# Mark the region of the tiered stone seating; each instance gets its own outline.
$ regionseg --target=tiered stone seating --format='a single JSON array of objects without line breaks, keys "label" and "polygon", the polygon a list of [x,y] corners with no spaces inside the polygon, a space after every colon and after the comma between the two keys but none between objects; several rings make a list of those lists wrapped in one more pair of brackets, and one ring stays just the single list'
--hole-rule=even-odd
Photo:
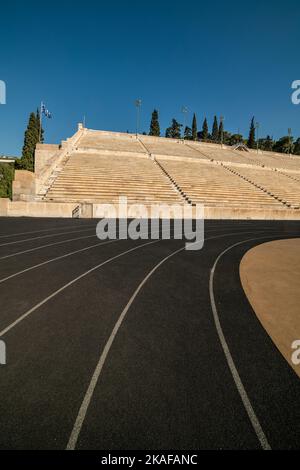
[{"label": "tiered stone seating", "polygon": [[258,153],[251,151],[248,152],[228,149],[201,143],[192,142],[188,145],[198,149],[208,157],[217,161],[239,164],[246,164],[259,166],[263,166],[274,169],[277,168],[296,171],[300,171],[300,157],[296,157],[269,152]]},{"label": "tiered stone seating", "polygon": [[243,151],[243,152],[224,148],[223,150],[220,146],[211,146],[203,144],[195,143],[190,144],[196,148],[198,147],[207,157],[216,161],[240,164],[261,165],[258,156],[250,152]]},{"label": "tiered stone seating", "polygon": [[235,171],[235,174],[257,185],[264,190],[266,190],[275,198],[286,205],[293,208],[300,208],[300,184],[299,182],[287,177],[279,172],[270,169],[256,168],[247,168],[247,169],[240,167],[231,167],[231,169]]},{"label": "tiered stone seating", "polygon": [[300,183],[300,172],[292,172],[284,170],[278,170],[280,173],[291,179]]},{"label": "tiered stone seating", "polygon": [[46,194],[46,200],[74,202],[117,203],[119,196],[127,196],[129,203],[141,203],[145,204],[164,203],[181,203],[185,201],[173,187],[167,177],[154,162],[147,157],[125,157],[78,153],[71,154],[67,163]]},{"label": "tiered stone seating", "polygon": [[208,207],[256,209],[274,209],[291,210],[298,209],[300,205],[300,157],[292,157],[269,153],[241,152],[216,145],[189,141],[185,142],[168,139],[118,133],[84,130],[80,139],[73,148],[71,155],[67,155],[63,162],[52,174],[39,197],[47,201],[68,202],[117,203],[119,196],[127,196],[129,203],[157,204],[170,203],[203,203]]},{"label": "tiered stone seating", "polygon": [[214,163],[194,162],[185,162],[172,160],[168,160],[160,158],[159,162],[166,170],[177,182],[193,203],[203,203],[207,206],[211,206],[245,208],[251,208],[255,209],[266,208],[280,209],[284,207],[282,203],[258,188],[232,173],[222,166]]},{"label": "tiered stone seating", "polygon": [[288,170],[299,171],[300,173],[300,156],[291,156],[279,153],[269,152],[264,152],[258,155],[259,160],[267,167],[275,168],[279,168]]},{"label": "tiered stone seating", "polygon": [[121,152],[126,152],[147,153],[143,147],[135,136],[131,134],[115,134],[102,132],[92,131],[88,131],[86,135],[82,138],[78,144],[78,149],[84,150],[88,148],[97,150]]},{"label": "tiered stone seating", "polygon": [[158,155],[164,155],[173,156],[188,157],[197,158],[206,160],[206,157],[196,150],[192,148],[188,143],[184,143],[180,140],[165,139],[165,138],[158,139],[148,138],[145,136],[140,136],[140,140],[144,143],[149,153],[155,156]]}]

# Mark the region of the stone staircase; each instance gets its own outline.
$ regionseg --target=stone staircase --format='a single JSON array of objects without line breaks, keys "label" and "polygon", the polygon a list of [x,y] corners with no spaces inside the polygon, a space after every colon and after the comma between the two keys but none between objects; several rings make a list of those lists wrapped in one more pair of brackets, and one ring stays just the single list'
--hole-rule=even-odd
[{"label": "stone staircase", "polygon": [[42,186],[41,186],[37,195],[35,199],[38,201],[44,200],[47,193],[63,170],[66,164],[70,157],[69,153],[62,158],[60,162],[53,170]]},{"label": "stone staircase", "polygon": [[[300,185],[298,181],[292,178],[288,179],[285,175],[278,171],[275,171],[271,169],[263,168],[255,169],[257,168],[244,168],[238,167],[235,171],[236,174],[245,180],[251,183],[268,194],[273,198],[279,201],[288,208],[299,209],[300,207]],[[235,167],[231,167],[232,170]]]},{"label": "stone staircase", "polygon": [[49,164],[47,176],[37,195],[36,200],[64,203],[102,203],[117,204],[120,196],[126,196],[129,204],[185,204],[194,205],[202,202],[206,207],[236,209],[297,210],[300,206],[300,158],[276,155],[267,153],[241,152],[215,144],[179,141],[155,137],[81,129],[76,139],[71,139],[70,150],[60,155],[56,162]]},{"label": "stone staircase", "polygon": [[280,209],[284,208],[283,204],[278,200],[274,199],[271,195],[263,191],[246,181],[238,175],[235,175],[222,165],[211,162],[201,162],[197,163],[193,162],[186,163],[181,161],[169,160],[160,158],[159,163],[180,186],[189,199],[193,204],[202,203],[211,207],[217,206],[221,207],[263,209]]},{"label": "stone staircase", "polygon": [[166,176],[155,163],[147,157],[113,157],[99,154],[83,153],[79,150],[70,156],[63,169],[54,180],[44,199],[48,201],[67,202],[117,203],[120,196],[127,196],[128,203],[149,204],[167,203],[171,204],[184,202],[181,196],[170,183]]}]

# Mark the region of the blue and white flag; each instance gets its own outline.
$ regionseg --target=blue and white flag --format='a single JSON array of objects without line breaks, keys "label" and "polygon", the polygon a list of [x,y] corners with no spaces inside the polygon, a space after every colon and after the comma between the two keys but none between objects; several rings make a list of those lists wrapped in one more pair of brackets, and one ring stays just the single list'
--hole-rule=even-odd
[{"label": "blue and white flag", "polygon": [[50,119],[52,118],[52,114],[50,112],[46,107],[44,103],[41,103],[41,114],[46,115],[44,116]]}]

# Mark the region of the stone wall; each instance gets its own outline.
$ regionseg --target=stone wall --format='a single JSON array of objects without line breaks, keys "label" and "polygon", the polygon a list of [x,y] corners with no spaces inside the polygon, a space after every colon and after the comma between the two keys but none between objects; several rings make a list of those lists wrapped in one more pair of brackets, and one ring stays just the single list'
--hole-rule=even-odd
[{"label": "stone wall", "polygon": [[43,172],[45,168],[49,163],[50,161],[59,150],[59,145],[45,144],[37,144],[35,154],[35,174],[36,174],[38,178]]},{"label": "stone wall", "polygon": [[[8,199],[0,198],[0,217],[12,216],[19,217],[57,217],[72,218],[73,211],[79,206],[80,210],[80,218],[91,218],[114,217],[114,211],[104,213],[103,206],[96,204],[90,204],[86,203],[82,204],[74,203],[58,203],[29,201],[11,201]],[[300,210],[288,210],[284,209],[280,210],[264,209],[259,210],[247,209],[239,209],[215,207],[207,207],[204,207],[204,219],[243,220],[300,220]],[[131,217],[140,217],[138,212]],[[195,218],[195,210],[193,207],[193,218]],[[174,219],[174,214],[170,216]]]},{"label": "stone wall", "polygon": [[[57,169],[64,159],[74,151],[77,143],[86,131],[80,123],[78,126],[78,131],[70,138],[65,141],[62,141],[59,146],[49,146],[52,147],[56,147],[56,152],[53,152],[54,148],[48,148],[48,145],[43,144],[37,146],[35,155],[36,169],[39,171],[36,171],[36,194],[38,194],[43,188],[47,187],[48,182],[47,181],[53,172]],[[46,145],[45,151],[44,149],[44,145]]]},{"label": "stone wall", "polygon": [[39,202],[11,201],[8,199],[0,198],[0,217],[42,217],[47,218],[51,217],[58,218],[72,218],[72,213],[75,208],[78,204],[70,203],[59,203]]},{"label": "stone wall", "polygon": [[13,201],[29,201],[34,200],[36,193],[35,174],[26,170],[15,170],[15,178],[13,182]]}]

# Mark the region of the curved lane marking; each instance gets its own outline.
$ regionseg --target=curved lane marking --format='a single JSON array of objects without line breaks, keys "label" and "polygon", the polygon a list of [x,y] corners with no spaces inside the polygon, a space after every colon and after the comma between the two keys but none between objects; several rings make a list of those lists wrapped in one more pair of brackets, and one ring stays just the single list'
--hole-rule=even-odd
[{"label": "curved lane marking", "polygon": [[2,337],[8,332],[16,326],[33,312],[70,286],[74,284],[79,280],[103,266],[114,260],[119,258],[129,253],[148,245],[159,242],[161,240],[156,240],[138,246],[116,255],[97,265],[72,280],[55,291],[47,297],[33,307],[22,315],[16,320],[5,328],[0,332],[0,337]]},{"label": "curved lane marking", "polygon": [[[12,274],[4,278],[0,279],[0,284],[12,278],[30,271],[36,268],[43,266],[47,264],[67,257],[76,254],[93,248],[104,244],[102,243],[98,243],[60,256],[45,261],[24,269],[18,272]],[[91,236],[78,237],[49,244],[23,251],[0,257],[0,261],[1,260],[35,251],[44,248],[58,245],[73,241],[85,239],[89,238],[93,238],[97,235],[89,235]],[[213,231],[220,230],[217,228],[208,228],[210,234]],[[110,242],[122,241],[124,240],[115,239],[117,240],[111,240]]]},{"label": "curved lane marking", "polygon": [[104,242],[100,242],[96,244],[71,252],[65,254],[40,263],[10,275],[5,278],[0,279],[0,284],[17,276],[25,273],[48,264],[68,257],[77,254],[94,248],[100,246],[109,244],[117,241],[119,240],[109,240],[111,241]]},{"label": "curved lane marking", "polygon": [[62,232],[53,234],[44,235],[42,236],[25,239],[9,242],[0,244],[0,247],[5,246],[22,243],[25,242],[32,241],[40,239],[48,238],[62,235],[66,235],[70,234],[75,233],[85,232],[93,230],[93,227],[91,227],[91,228],[66,232]]},{"label": "curved lane marking", "polygon": [[270,236],[265,236],[263,237],[253,238],[241,241],[232,245],[219,254],[212,268],[209,283],[209,290],[212,312],[218,336],[229,368],[238,392],[256,435],[261,445],[262,449],[267,450],[271,450],[271,447],[256,415],[247,393],[241,379],[232,356],[223,331],[215,302],[214,289],[214,277],[216,268],[219,262],[224,255],[234,248],[242,244],[252,241],[256,241],[260,239],[270,238]]},{"label": "curved lane marking", "polygon": [[[36,231],[21,232],[12,234],[2,235],[1,234],[0,239],[6,238],[32,234],[39,233],[43,233],[43,232],[59,230],[68,229],[73,228],[70,226],[61,226],[63,227],[58,227],[46,229],[34,230]],[[95,225],[89,225],[79,224],[83,227],[92,227]]]},{"label": "curved lane marking", "polygon": [[[66,450],[75,450],[82,427],[90,404],[93,396],[94,391],[104,366],[105,362],[118,332],[128,311],[139,293],[149,279],[164,263],[177,254],[185,250],[185,246],[167,256],[156,265],[146,276],[139,285],[123,310],[120,315],[105,346],[95,369],[89,385],[83,400],[76,419],[67,445]],[[241,235],[241,231],[237,233],[229,233],[207,238],[206,240],[216,239],[228,236]],[[243,233],[256,233],[252,231]]]},{"label": "curved lane marking", "polygon": [[65,240],[49,244],[43,245],[37,247],[22,251],[14,253],[0,257],[0,260],[2,260],[28,253],[35,251],[37,251],[41,249],[58,245],[74,241],[79,240],[90,238],[94,238],[95,234],[91,235],[82,237],[78,237]]}]

